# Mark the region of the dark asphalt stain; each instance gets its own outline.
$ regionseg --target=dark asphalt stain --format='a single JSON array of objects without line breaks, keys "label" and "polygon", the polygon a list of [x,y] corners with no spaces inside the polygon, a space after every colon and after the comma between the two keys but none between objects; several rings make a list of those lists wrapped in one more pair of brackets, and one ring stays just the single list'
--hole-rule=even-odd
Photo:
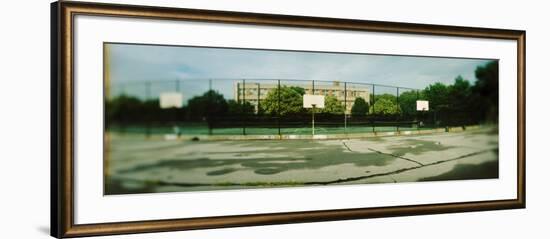
[{"label": "dark asphalt stain", "polygon": [[404,140],[405,144],[396,146],[389,147],[389,150],[392,150],[391,155],[402,156],[409,153],[415,155],[419,155],[426,152],[443,151],[455,147],[453,146],[448,146],[444,145],[439,142],[435,141],[422,140],[416,139],[408,139]]},{"label": "dark asphalt stain", "polygon": [[[393,175],[408,171],[470,157],[495,150],[484,150],[453,158],[439,161],[424,165],[420,165],[413,167],[399,169],[394,171],[357,177],[339,179],[330,181],[292,182],[254,182],[236,183],[232,182],[216,183],[192,183],[172,182],[160,180],[154,181],[144,181],[133,179],[107,179],[106,189],[105,193],[109,195],[120,194],[147,193],[154,192],[155,188],[160,186],[181,187],[187,188],[192,187],[217,187],[221,189],[220,187],[243,187],[247,188],[254,187],[281,187],[311,185],[326,185],[342,183],[351,183],[370,178],[385,176],[389,176],[394,182],[398,182],[390,175]],[[463,180],[466,179],[477,179],[498,178],[498,160],[477,165],[471,164],[459,164],[451,171],[437,176],[420,179],[419,181]],[[133,184],[130,188],[125,186],[123,182]],[[270,169],[264,168],[268,174]]]},{"label": "dark asphalt stain", "polygon": [[[210,157],[195,153],[181,154],[171,157],[162,158],[154,163],[138,165],[132,168],[117,171],[123,178],[125,174],[149,172],[156,174],[165,170],[184,173],[189,170],[206,169],[206,176],[220,176],[243,170],[253,172],[259,175],[271,175],[293,170],[312,170],[345,164],[352,164],[356,166],[384,166],[392,163],[407,154],[420,155],[426,152],[444,151],[454,147],[437,142],[419,139],[406,139],[388,148],[389,153],[380,153],[374,152],[368,153],[354,151],[344,144],[326,144],[313,140],[301,140],[293,141],[291,145],[286,141],[264,141],[260,144],[256,141],[235,141],[211,143],[210,147],[219,147],[220,143],[235,149],[244,148],[248,151],[213,151]],[[236,183],[228,182],[221,184],[204,184],[172,182],[172,177],[168,176],[165,180],[149,181],[138,181],[132,182],[133,180],[106,178],[105,183],[105,194],[147,193],[152,192],[159,186],[192,187],[226,187],[288,186],[311,185],[325,185],[349,182],[350,183],[369,178],[394,175],[399,173],[475,155],[484,152],[481,151],[451,159],[447,159],[423,165],[400,169],[396,171],[378,174],[372,174],[351,178],[344,178],[331,181],[309,182],[273,182],[267,186],[265,182]],[[418,181],[431,181],[452,180],[498,178],[498,160],[477,165],[473,164],[458,164],[450,171],[436,176],[423,178]],[[198,143],[204,146],[204,142],[185,142],[186,145]],[[268,156],[264,157],[250,157],[258,153]],[[161,148],[166,149],[182,146],[170,145]],[[498,146],[498,141],[493,140],[488,144]],[[498,159],[498,147],[490,150],[496,154]],[[374,141],[382,141],[387,140],[382,138],[368,139]]]},{"label": "dark asphalt stain", "polygon": [[[174,169],[183,171],[197,169],[205,169],[217,167],[225,167],[221,169],[216,168],[206,174],[210,176],[215,176],[227,174],[240,170],[251,170],[257,174],[262,175],[268,175],[275,174],[291,170],[312,169],[317,169],[325,167],[346,164],[352,164],[358,166],[384,166],[394,162],[396,158],[388,155],[373,153],[363,153],[347,151],[342,145],[325,145],[314,141],[298,142],[292,144],[292,152],[300,148],[300,154],[296,156],[289,155],[289,144],[274,142],[270,144],[270,149],[260,151],[265,154],[272,154],[275,156],[268,158],[241,158],[213,159],[205,157],[193,159],[177,158],[171,158],[160,160],[152,164],[143,164],[131,168],[117,171],[121,174],[132,173],[161,169]],[[242,156],[246,156],[250,153],[228,152],[216,152],[217,155],[226,154]],[[254,143],[246,143],[242,144],[236,143],[231,143],[238,147],[253,147]],[[284,155],[275,158],[277,154]],[[324,150],[317,150],[320,148]]]},{"label": "dark asphalt stain", "polygon": [[212,176],[221,175],[231,173],[239,170],[235,168],[223,168],[223,169],[211,171],[207,173],[207,175]]}]

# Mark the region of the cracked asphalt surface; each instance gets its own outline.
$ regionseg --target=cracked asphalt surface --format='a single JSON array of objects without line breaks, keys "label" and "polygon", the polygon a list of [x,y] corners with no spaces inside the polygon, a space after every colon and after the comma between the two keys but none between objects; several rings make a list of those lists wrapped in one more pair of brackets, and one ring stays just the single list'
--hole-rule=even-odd
[{"label": "cracked asphalt surface", "polygon": [[168,141],[157,139],[146,139],[141,135],[110,135],[110,142],[106,167],[105,194],[114,194],[195,191],[298,186],[385,183],[498,178],[498,134],[491,129],[486,128],[481,130],[425,135],[398,136],[345,140],[257,140],[235,141]]}]

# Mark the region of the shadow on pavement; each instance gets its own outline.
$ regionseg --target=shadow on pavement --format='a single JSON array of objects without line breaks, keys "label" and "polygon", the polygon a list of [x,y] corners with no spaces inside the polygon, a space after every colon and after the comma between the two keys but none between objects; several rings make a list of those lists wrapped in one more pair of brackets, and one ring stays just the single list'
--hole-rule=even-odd
[{"label": "shadow on pavement", "polygon": [[458,164],[450,171],[436,176],[423,178],[417,181],[432,181],[455,180],[480,179],[484,179],[499,178],[499,173],[498,166],[499,164],[497,159],[493,161],[485,162],[478,165],[474,164]]}]

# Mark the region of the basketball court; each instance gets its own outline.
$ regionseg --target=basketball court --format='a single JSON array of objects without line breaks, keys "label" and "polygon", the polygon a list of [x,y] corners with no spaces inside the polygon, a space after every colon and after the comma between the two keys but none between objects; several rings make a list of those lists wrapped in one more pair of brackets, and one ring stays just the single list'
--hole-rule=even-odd
[{"label": "basketball court", "polygon": [[[418,135],[406,135],[352,139],[304,140],[168,140],[158,137],[147,138],[140,134],[110,134],[110,148],[107,153],[106,178],[108,194],[214,190],[241,189],[251,188],[381,183],[394,183],[464,179],[498,178],[498,135],[494,128],[487,127],[461,132],[453,132]],[[315,129],[320,133],[323,129]]]}]

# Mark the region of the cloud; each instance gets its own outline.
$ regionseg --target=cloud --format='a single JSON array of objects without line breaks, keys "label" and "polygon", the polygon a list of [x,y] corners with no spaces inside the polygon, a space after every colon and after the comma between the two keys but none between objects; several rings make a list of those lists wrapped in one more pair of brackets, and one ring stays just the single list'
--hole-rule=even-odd
[{"label": "cloud", "polygon": [[[490,60],[449,58],[358,54],[280,51],[193,47],[163,46],[118,44],[111,44],[111,77],[113,84],[124,82],[179,80],[203,80],[213,78],[256,79],[290,79],[340,81],[383,84],[421,89],[436,82],[440,82],[451,85],[459,74],[473,82],[475,78],[474,72],[476,67],[486,63]],[[215,85],[219,91],[227,95],[233,95],[231,84],[226,82]]]}]

